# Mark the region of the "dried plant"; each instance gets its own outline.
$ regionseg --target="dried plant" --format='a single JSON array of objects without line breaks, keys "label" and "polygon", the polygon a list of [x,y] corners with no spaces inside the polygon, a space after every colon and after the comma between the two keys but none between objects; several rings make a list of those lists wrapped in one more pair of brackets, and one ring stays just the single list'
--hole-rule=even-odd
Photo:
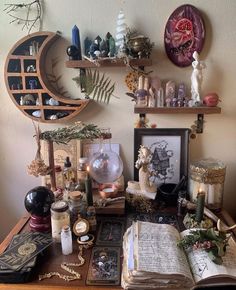
[{"label": "dried plant", "polygon": [[[5,4],[6,8],[3,10],[13,19],[10,21],[10,25],[12,23],[23,24],[22,29],[22,30],[27,29],[28,29],[28,33],[29,35],[31,31],[38,21],[38,30],[40,31],[41,27],[42,13],[42,6],[40,0],[34,0],[34,1],[27,3],[23,3],[19,4],[13,3]],[[19,11],[25,9],[26,11],[25,17],[19,17],[15,15],[15,13],[19,13]],[[32,16],[33,12],[35,12],[35,16]]]},{"label": "dried plant", "polygon": [[41,133],[40,134],[39,138],[42,140],[50,141],[58,143],[67,144],[70,140],[77,139],[88,139],[92,140],[101,137],[101,131],[96,125],[90,124],[86,125],[81,122],[77,122],[74,124],[66,127],[60,128],[50,131],[45,131]]},{"label": "dried plant", "polygon": [[37,150],[35,159],[32,161],[30,165],[28,165],[28,170],[27,170],[29,175],[33,175],[36,177],[40,176],[44,176],[50,173],[50,170],[48,166],[47,166],[42,158],[41,152],[41,148],[40,137],[41,131],[38,124],[37,128],[34,122],[33,123],[35,130],[35,135],[37,146]]}]

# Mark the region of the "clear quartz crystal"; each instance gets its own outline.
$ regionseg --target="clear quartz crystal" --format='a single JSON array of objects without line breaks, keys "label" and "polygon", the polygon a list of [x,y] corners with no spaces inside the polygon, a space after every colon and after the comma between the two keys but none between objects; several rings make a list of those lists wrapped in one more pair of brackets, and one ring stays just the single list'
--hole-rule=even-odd
[{"label": "clear quartz crystal", "polygon": [[62,254],[64,255],[68,255],[72,253],[73,252],[72,243],[72,234],[69,226],[64,226],[62,229],[61,234],[61,238]]}]

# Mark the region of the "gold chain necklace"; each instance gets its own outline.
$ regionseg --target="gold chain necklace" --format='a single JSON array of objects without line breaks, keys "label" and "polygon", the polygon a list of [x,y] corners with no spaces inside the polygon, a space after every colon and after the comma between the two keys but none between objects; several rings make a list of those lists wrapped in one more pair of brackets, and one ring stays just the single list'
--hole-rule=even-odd
[{"label": "gold chain necklace", "polygon": [[39,276],[39,280],[41,280],[53,277],[53,276],[57,276],[62,279],[68,282],[75,280],[80,280],[82,275],[71,268],[69,267],[79,267],[85,264],[85,259],[82,257],[83,253],[83,248],[88,248],[87,245],[80,245],[79,247],[79,251],[78,258],[80,262],[78,263],[63,263],[61,264],[61,268],[73,275],[65,275],[58,272],[51,272],[40,275]]}]

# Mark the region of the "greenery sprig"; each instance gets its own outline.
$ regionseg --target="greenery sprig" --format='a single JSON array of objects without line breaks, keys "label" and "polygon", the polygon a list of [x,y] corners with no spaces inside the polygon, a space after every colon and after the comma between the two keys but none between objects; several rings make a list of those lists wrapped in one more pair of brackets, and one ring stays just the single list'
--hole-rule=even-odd
[{"label": "greenery sprig", "polygon": [[76,82],[78,86],[85,88],[85,95],[90,96],[100,102],[104,102],[108,104],[113,93],[115,88],[115,83],[111,83],[111,79],[110,78],[105,76],[105,74],[100,75],[99,71],[97,70],[92,71],[91,69],[86,69],[86,73],[72,79]]},{"label": "greenery sprig", "polygon": [[225,254],[226,250],[226,247],[228,243],[228,238],[224,232],[216,232],[212,227],[211,229],[203,230],[193,230],[187,235],[178,242],[178,246],[184,249],[187,249],[192,248],[193,250],[198,249],[203,249],[207,252],[209,257],[214,263],[218,264],[222,264],[223,262],[222,258]]},{"label": "greenery sprig", "polygon": [[66,127],[60,128],[58,128],[54,130],[41,132],[40,135],[40,139],[43,140],[50,141],[58,143],[66,144],[71,140],[75,139],[79,139],[83,140],[84,139],[88,139],[92,140],[101,137],[101,131],[97,126],[93,124],[89,124],[87,125],[81,122],[77,122],[74,124]]}]

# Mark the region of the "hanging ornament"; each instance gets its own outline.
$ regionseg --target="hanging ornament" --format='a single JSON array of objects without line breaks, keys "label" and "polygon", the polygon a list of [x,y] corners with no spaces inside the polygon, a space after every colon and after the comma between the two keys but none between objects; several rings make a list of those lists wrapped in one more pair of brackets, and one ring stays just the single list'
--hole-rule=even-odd
[{"label": "hanging ornament", "polygon": [[123,10],[121,9],[118,15],[117,21],[116,34],[116,46],[118,50],[124,46],[124,38],[127,32],[127,26],[125,22],[125,16]]}]

